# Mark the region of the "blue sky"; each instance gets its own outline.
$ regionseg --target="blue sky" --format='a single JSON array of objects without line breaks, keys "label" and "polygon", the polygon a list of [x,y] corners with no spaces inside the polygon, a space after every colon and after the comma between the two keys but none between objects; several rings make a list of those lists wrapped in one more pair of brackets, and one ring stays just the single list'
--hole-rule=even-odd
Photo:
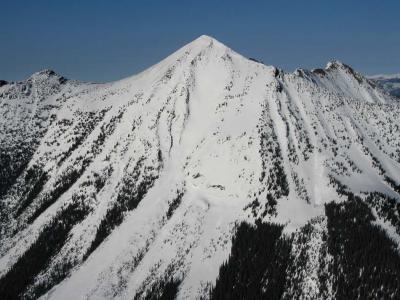
[{"label": "blue sky", "polygon": [[21,80],[41,69],[50,68],[69,78],[98,82],[116,80],[136,73],[156,63],[172,52],[202,34],[206,34],[214,37],[245,56],[257,58],[269,64],[291,71],[298,67],[313,68],[324,66],[329,59],[338,59],[367,74],[388,73],[400,73],[400,0],[372,1],[368,0],[338,1],[311,0],[303,1],[217,1],[103,1],[77,0],[60,1],[40,0],[34,1],[10,0],[0,0],[0,79]]}]

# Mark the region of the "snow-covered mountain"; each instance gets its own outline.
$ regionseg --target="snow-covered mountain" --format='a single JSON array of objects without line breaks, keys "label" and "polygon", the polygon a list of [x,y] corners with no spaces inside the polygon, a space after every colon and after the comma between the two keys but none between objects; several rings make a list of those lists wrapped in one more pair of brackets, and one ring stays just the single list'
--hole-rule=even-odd
[{"label": "snow-covered mountain", "polygon": [[392,75],[378,75],[368,77],[384,90],[388,92],[388,93],[392,95],[400,98],[400,74],[394,74]]},{"label": "snow-covered mountain", "polygon": [[289,73],[244,57],[212,38],[201,36],[146,71],[120,81],[103,84],[84,83],[68,80],[48,70],[36,73],[23,82],[4,83],[0,88],[0,293],[2,299],[28,298],[61,299],[261,299],[311,299],[396,298],[400,293],[400,103],[353,69],[337,61],[329,62],[326,68],[309,71],[301,69]]}]

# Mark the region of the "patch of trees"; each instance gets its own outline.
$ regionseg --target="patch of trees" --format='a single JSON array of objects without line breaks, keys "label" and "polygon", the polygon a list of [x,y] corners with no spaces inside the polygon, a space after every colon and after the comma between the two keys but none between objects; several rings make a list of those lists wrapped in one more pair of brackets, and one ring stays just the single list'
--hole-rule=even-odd
[{"label": "patch of trees", "polygon": [[276,214],[276,208],[277,202],[273,195],[269,193],[267,195],[267,201],[265,207],[265,209],[263,213],[263,217],[264,217],[268,214],[273,215],[275,212]]},{"label": "patch of trees", "polygon": [[44,171],[43,171],[41,167],[35,165],[28,169],[25,176],[25,186],[27,189],[25,193],[20,201],[19,206],[16,212],[16,215],[19,216],[33,201],[39,194],[42,190],[44,186],[48,179],[48,174]]},{"label": "patch of trees", "polygon": [[[260,140],[261,142],[260,148],[261,156],[263,159],[263,168],[265,171],[266,165],[266,161],[272,161],[272,166],[268,173],[267,184],[267,189],[275,191],[276,197],[279,198],[283,196],[287,196],[289,193],[289,187],[282,163],[283,159],[282,158],[280,147],[276,136],[273,130],[272,124],[270,129],[272,134],[272,139],[267,139],[267,134],[262,132]],[[265,175],[265,173],[262,173],[262,179]]]},{"label": "patch of trees", "polygon": [[166,279],[161,280],[156,282],[147,293],[143,298],[141,294],[139,294],[135,295],[134,299],[137,300],[137,299],[152,300],[175,300],[178,292],[179,285],[181,284],[181,280],[172,278],[168,280]]},{"label": "patch of trees", "polygon": [[137,183],[140,174],[139,169],[141,162],[140,160],[135,168],[134,175],[125,177],[122,181],[122,186],[116,200],[115,204],[106,212],[105,217],[101,220],[94,239],[84,256],[84,260],[104,241],[114,228],[122,223],[125,213],[136,208],[156,179],[153,176],[145,177],[141,182]]},{"label": "patch of trees", "polygon": [[289,187],[286,175],[283,168],[281,160],[277,159],[274,160],[272,171],[271,169],[269,176],[268,189],[272,189],[272,190],[276,191],[276,197],[279,198],[283,196],[288,196],[289,192]]},{"label": "patch of trees", "polygon": [[349,192],[349,187],[346,185],[342,183],[333,176],[332,175],[328,175],[329,179],[329,184],[335,187],[336,188],[336,192],[340,195],[344,195],[347,196],[352,193]]},{"label": "patch of trees", "polygon": [[[329,299],[331,295],[329,287],[329,255],[327,247],[327,233],[322,227],[325,219],[322,215],[312,219],[297,231],[293,233],[292,248],[292,255],[293,259],[288,267],[287,272],[288,277],[284,294],[281,299]],[[315,280],[315,284],[310,283]]]},{"label": "patch of trees", "polygon": [[[107,111],[104,109],[97,113],[93,112],[83,113],[78,113],[78,121],[76,125],[73,129],[74,136],[72,138],[69,142],[71,145],[67,151],[63,155],[61,159],[59,160],[58,165],[60,166],[73,152],[79,148],[96,126],[104,117]],[[57,125],[62,126],[68,127],[72,125],[72,122],[66,119],[61,119],[63,120],[58,121]]]},{"label": "patch of trees", "polygon": [[300,198],[310,204],[311,202],[307,189],[304,183],[304,179],[303,178],[299,178],[298,174],[294,171],[292,171],[292,178],[295,185],[295,188],[296,192]]},{"label": "patch of trees", "polygon": [[107,174],[99,174],[95,172],[93,175],[94,177],[94,186],[96,190],[97,193],[104,187],[107,179],[112,174],[113,170],[112,166],[111,165],[103,171],[107,172],[105,173]]},{"label": "patch of trees", "polygon": [[327,222],[328,232],[328,247],[329,251],[333,257],[332,271],[333,275],[333,290],[337,299],[392,299],[397,298],[400,293],[400,257],[397,252],[396,245],[385,233],[381,228],[371,224],[375,219],[368,205],[359,198],[348,192],[348,201],[341,203],[337,203],[331,202],[325,206],[325,211],[328,218]]},{"label": "patch of trees", "polygon": [[172,216],[174,212],[179,206],[182,200],[184,193],[185,192],[181,191],[178,190],[177,192],[177,196],[169,203],[169,207],[167,213],[166,212],[167,219],[170,219]]},{"label": "patch of trees", "polygon": [[[45,226],[36,240],[28,249],[8,271],[4,276],[0,278],[0,294],[2,299],[21,299],[19,298],[35,299],[47,291],[49,287],[45,288],[37,288],[32,294],[24,295],[24,293],[30,285],[34,283],[35,277],[49,265],[52,257],[58,253],[67,240],[69,233],[73,226],[83,220],[90,210],[81,202],[75,202],[70,204],[59,212],[54,219]],[[66,277],[68,269],[67,267],[59,276],[58,281]],[[53,280],[51,277],[49,280]]]},{"label": "patch of trees", "polygon": [[271,223],[264,223],[257,221],[255,227],[245,223],[241,223],[237,229],[236,235],[232,238],[232,244],[231,253],[228,260],[220,267],[219,274],[215,286],[211,288],[209,293],[210,299],[280,299],[284,291],[286,280],[286,270],[291,260],[290,254],[291,244],[290,240],[282,235],[283,226]]},{"label": "patch of trees", "polygon": [[378,192],[374,192],[369,194],[366,199],[366,202],[373,207],[374,207],[379,217],[389,222],[396,228],[396,232],[400,235],[400,204],[397,200],[386,195]]},{"label": "patch of trees", "polygon": [[[42,202],[38,209],[28,218],[28,223],[31,223],[50,206],[78,180],[92,161],[95,155],[100,153],[106,137],[110,135],[115,129],[116,125],[116,121],[122,117],[122,111],[118,115],[113,117],[108,124],[101,126],[100,134],[97,138],[93,143],[91,148],[91,152],[84,157],[80,156],[75,161],[74,165],[81,164],[76,168],[69,166],[62,175],[57,181],[53,190],[48,194],[43,197]],[[100,118],[102,118],[106,111],[104,110],[100,112]],[[101,119],[95,119],[93,126]],[[101,186],[102,182],[97,182]],[[91,117],[94,113],[90,114]]]},{"label": "patch of trees", "polygon": [[400,184],[397,184],[393,179],[386,175],[385,174],[384,178],[387,183],[399,194],[400,194]]},{"label": "patch of trees", "polygon": [[[259,152],[261,157],[262,169],[263,170],[260,175],[259,181],[264,184],[259,193],[260,194],[266,190],[268,190],[266,201],[264,203],[264,209],[261,214],[262,218],[269,214],[273,215],[276,211],[277,200],[284,196],[288,196],[289,192],[289,186],[286,174],[283,165],[283,160],[279,143],[275,131],[272,120],[268,118],[268,104],[263,113],[263,117],[259,119],[262,124],[258,126],[260,137],[260,148]],[[246,208],[251,208],[253,216],[257,216],[261,205],[257,198]],[[268,165],[272,163],[269,167]]]},{"label": "patch of trees", "polygon": [[18,149],[0,149],[0,198],[3,197],[16,181],[18,177],[22,174],[28,163],[33,153],[29,146],[22,145],[18,145]]},{"label": "patch of trees", "polygon": [[40,205],[28,219],[28,223],[31,223],[39,216],[49,207],[56,202],[58,198],[68,190],[80,177],[84,173],[84,168],[83,167],[76,169],[72,168],[68,168],[57,181],[53,190],[45,195],[42,199],[42,201]]}]

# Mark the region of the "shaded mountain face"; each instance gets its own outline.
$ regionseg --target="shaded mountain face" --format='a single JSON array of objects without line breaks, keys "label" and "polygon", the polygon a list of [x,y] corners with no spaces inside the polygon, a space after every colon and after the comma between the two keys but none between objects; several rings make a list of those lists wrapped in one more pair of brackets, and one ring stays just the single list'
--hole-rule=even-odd
[{"label": "shaded mountain face", "polygon": [[400,106],[398,100],[385,93],[375,84],[348,66],[337,61],[330,62],[325,69],[303,70],[287,73],[242,56],[210,37],[202,36],[149,69],[135,76],[108,84],[89,84],[68,80],[48,70],[34,74],[24,82],[6,83],[0,87],[0,292],[2,299],[28,298],[61,299],[187,299],[306,298],[315,299],[396,298],[400,293],[399,243],[400,239]]},{"label": "shaded mountain face", "polygon": [[393,75],[380,75],[372,76],[369,78],[384,90],[393,96],[400,98],[400,74],[395,74]]}]

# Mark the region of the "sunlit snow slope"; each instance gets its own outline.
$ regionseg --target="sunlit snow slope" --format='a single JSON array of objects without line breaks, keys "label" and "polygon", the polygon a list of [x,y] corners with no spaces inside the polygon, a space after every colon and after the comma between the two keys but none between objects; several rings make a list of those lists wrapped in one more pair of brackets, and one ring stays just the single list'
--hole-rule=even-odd
[{"label": "sunlit snow slope", "polygon": [[[393,255],[398,255],[400,236],[399,203],[400,195],[400,103],[348,66],[337,61],[329,62],[326,68],[309,71],[300,69],[290,73],[247,59],[210,37],[202,36],[139,75],[103,85],[70,81],[48,70],[34,74],[24,82],[0,85],[0,279],[1,299],[25,298],[64,299],[145,299],[174,285],[177,299],[195,299],[212,297],[210,290],[216,282],[221,266],[229,257],[237,226],[244,221],[253,224],[257,221],[284,224],[283,235],[290,237],[291,268],[286,268],[283,298],[335,298],[340,282],[329,267],[344,263],[336,257],[326,240],[330,232],[329,203],[345,203],[351,195],[361,200],[374,217],[370,223],[392,241]],[[389,287],[392,297],[398,291]],[[379,297],[378,289],[371,293]]]}]

